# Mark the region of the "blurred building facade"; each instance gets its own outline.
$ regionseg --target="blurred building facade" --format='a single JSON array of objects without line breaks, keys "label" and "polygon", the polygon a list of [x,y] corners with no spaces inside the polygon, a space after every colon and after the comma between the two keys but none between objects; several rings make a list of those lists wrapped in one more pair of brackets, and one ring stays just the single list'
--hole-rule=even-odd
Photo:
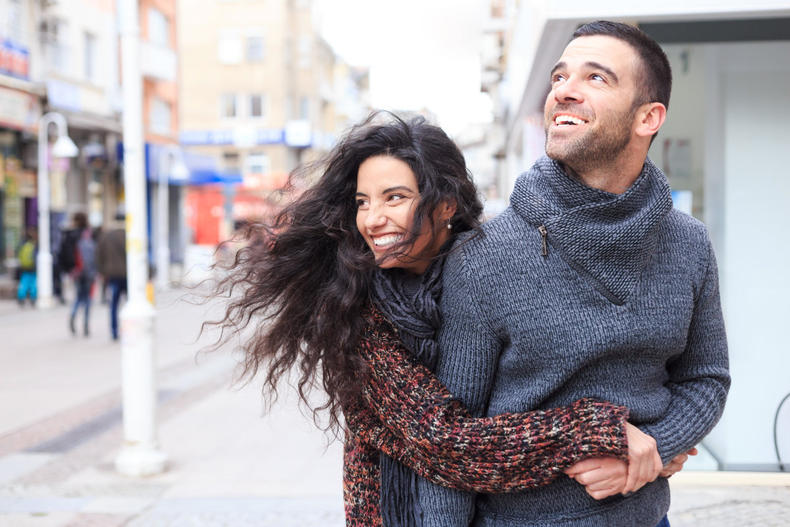
[{"label": "blurred building facade", "polygon": [[[39,119],[47,112],[55,112],[65,116],[69,135],[79,148],[79,155],[73,159],[49,158],[47,167],[50,180],[52,249],[56,254],[62,229],[68,227],[74,212],[86,213],[92,228],[107,226],[126,210],[124,206],[121,76],[119,22],[115,0],[0,0],[0,145],[0,273],[14,269],[15,250],[24,231],[38,226],[38,193],[36,181]],[[174,148],[178,143],[178,74],[176,48],[176,0],[139,0],[139,11],[143,89],[143,127],[146,146],[146,178],[156,183],[162,164],[159,155],[163,147]],[[182,228],[179,193],[172,192],[170,214],[174,260],[182,256],[178,242]]]},{"label": "blurred building facade", "polygon": [[181,87],[181,144],[189,150],[187,159],[206,168],[205,185],[190,187],[186,209],[195,245],[213,245],[229,236],[240,223],[259,220],[271,214],[277,207],[277,192],[286,184],[290,170],[328,150],[342,131],[366,113],[367,74],[343,63],[316,31],[312,2],[304,0],[276,0],[261,2],[214,0],[201,3],[200,9],[191,8],[188,0],[181,0],[179,46]]},{"label": "blurred building facade", "polygon": [[508,195],[517,176],[544,153],[543,104],[549,89],[549,73],[577,26],[589,21],[607,18],[637,25],[660,42],[668,55],[675,76],[668,118],[650,152],[650,157],[669,177],[676,206],[706,222],[717,253],[722,298],[729,338],[733,385],[724,417],[704,443],[720,469],[771,470],[790,465],[790,358],[783,329],[790,316],[790,283],[786,271],[790,250],[785,242],[790,226],[790,167],[783,156],[790,134],[784,125],[790,117],[790,2],[764,0],[745,3],[732,1],[705,3],[674,0],[660,3],[551,1],[520,2],[503,48],[507,59],[501,81],[495,85],[496,120],[502,131],[492,148],[496,151],[498,187]]}]

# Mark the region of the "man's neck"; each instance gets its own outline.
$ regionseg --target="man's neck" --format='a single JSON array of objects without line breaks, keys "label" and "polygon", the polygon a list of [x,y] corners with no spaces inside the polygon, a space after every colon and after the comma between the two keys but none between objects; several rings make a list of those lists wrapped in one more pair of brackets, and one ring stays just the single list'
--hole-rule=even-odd
[{"label": "man's neck", "polygon": [[628,190],[640,175],[646,158],[633,158],[629,160],[620,160],[600,167],[588,168],[582,171],[577,171],[567,165],[564,166],[566,171],[571,175],[579,179],[581,182],[590,187],[614,194],[621,194]]}]

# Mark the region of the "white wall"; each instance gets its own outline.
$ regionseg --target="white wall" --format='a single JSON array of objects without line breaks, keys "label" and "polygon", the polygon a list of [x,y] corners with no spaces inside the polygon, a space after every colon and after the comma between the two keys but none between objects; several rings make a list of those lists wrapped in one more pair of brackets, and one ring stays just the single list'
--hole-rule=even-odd
[{"label": "white wall", "polygon": [[767,468],[776,465],[773,437],[773,418],[780,401],[790,390],[790,343],[786,331],[790,315],[790,163],[788,159],[790,108],[790,43],[727,45],[719,50],[719,84],[723,122],[724,195],[724,253],[720,255],[722,295],[729,341],[733,383],[724,419],[710,439],[713,444],[725,446],[721,454],[726,465],[735,468]]}]

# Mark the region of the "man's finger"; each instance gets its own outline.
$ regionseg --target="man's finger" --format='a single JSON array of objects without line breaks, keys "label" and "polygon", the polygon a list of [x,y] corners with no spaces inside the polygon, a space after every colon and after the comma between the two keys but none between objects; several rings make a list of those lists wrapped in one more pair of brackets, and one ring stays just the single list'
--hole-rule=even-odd
[{"label": "man's finger", "polygon": [[581,473],[586,472],[600,468],[601,464],[600,460],[596,458],[592,458],[576,463],[564,470],[565,473],[570,476],[574,476]]}]

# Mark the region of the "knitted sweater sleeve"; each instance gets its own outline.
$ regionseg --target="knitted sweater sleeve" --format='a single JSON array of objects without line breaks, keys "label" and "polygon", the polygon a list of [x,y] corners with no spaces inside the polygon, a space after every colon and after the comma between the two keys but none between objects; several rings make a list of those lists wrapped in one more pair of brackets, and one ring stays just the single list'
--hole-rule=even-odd
[{"label": "knitted sweater sleeve", "polygon": [[346,423],[360,439],[396,459],[433,483],[462,490],[491,493],[521,491],[549,483],[561,473],[562,469],[586,457],[607,456],[626,458],[627,449],[624,429],[627,409],[584,398],[567,407],[474,419],[428,369],[413,360],[397,339],[390,326],[377,314],[379,330],[372,333],[358,348],[369,366],[370,373],[359,404],[345,410]]},{"label": "knitted sweater sleeve", "polygon": [[[503,342],[487,321],[486,310],[481,304],[482,295],[474,273],[468,267],[466,250],[462,247],[448,255],[443,272],[443,292],[441,302],[443,321],[439,336],[440,354],[435,375],[459,401],[476,417],[482,416],[487,408],[500,354],[504,346]],[[468,527],[472,522],[475,512],[475,494],[436,485],[424,479],[418,479],[419,502],[423,510],[423,524],[427,527]]]},{"label": "knitted sweater sleeve", "polygon": [[684,352],[668,366],[669,379],[667,386],[671,393],[670,403],[660,420],[638,426],[656,440],[660,456],[665,464],[675,456],[693,447],[711,430],[722,415],[730,383],[727,343],[719,295],[717,266],[709,239],[707,245],[707,263],[702,281],[695,296],[695,304],[688,331],[687,342]]}]

